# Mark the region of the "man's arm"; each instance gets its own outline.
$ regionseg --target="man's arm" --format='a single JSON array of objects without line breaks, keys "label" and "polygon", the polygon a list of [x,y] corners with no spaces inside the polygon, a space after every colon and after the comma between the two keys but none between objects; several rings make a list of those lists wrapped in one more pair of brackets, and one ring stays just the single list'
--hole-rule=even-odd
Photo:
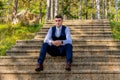
[{"label": "man's arm", "polygon": [[68,44],[72,44],[72,40],[69,28],[67,27],[66,26],[65,32],[66,36],[66,40],[63,40],[63,45]]},{"label": "man's arm", "polygon": [[52,29],[51,27],[48,31],[46,36],[44,40],[44,43],[49,43],[47,44],[51,45],[52,37],[51,39],[52,33]]}]

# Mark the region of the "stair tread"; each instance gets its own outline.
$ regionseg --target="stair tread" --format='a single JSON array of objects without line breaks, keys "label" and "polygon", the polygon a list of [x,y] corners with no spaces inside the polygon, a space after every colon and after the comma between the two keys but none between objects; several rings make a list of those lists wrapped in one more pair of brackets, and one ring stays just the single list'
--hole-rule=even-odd
[{"label": "stair tread", "polygon": [[0,74],[16,74],[14,73],[19,74],[66,74],[64,73],[69,74],[78,74],[82,73],[95,74],[93,73],[100,74],[106,74],[104,73],[109,74],[120,74],[120,70],[73,70],[69,71],[61,70],[45,70],[40,72],[36,72],[31,70],[24,71],[26,70],[20,71],[22,70],[17,71],[19,70],[14,70],[10,71],[6,70],[2,70],[1,69]]},{"label": "stair tread", "polygon": [[[80,44],[75,43],[77,44],[75,44],[74,42],[73,47],[85,46],[89,46],[87,47],[92,46],[107,46],[105,47],[110,46],[117,46],[115,47],[120,46],[120,44],[113,43],[109,43],[109,41],[107,44],[103,44],[99,43],[101,44],[92,43]],[[31,45],[25,44],[23,45],[16,45],[13,47],[41,47],[41,45],[40,44],[36,45],[36,44]]]},{"label": "stair tread", "polygon": [[[100,66],[100,65],[109,66],[113,66],[117,65],[118,66],[119,65],[120,67],[120,62],[74,62],[73,61],[72,66],[76,66],[77,64],[77,66],[82,65],[86,66],[85,65],[91,66],[95,65]],[[4,66],[2,65],[7,66],[14,66],[19,65],[17,66],[23,65],[21,66],[26,66],[26,65],[28,66],[32,65],[30,66],[35,66],[37,62],[15,62],[11,63],[5,62],[7,63],[0,63],[0,66]],[[59,64],[65,65],[65,62],[58,62],[60,63],[55,62],[53,63],[44,63],[44,65],[52,65],[50,64],[55,65],[61,65]]]},{"label": "stair tread", "polygon": [[[98,49],[100,50],[96,49],[92,48],[94,49],[81,49],[83,50],[77,49],[73,49],[73,51],[112,51],[110,52],[115,51],[120,51],[120,49],[115,48],[117,49]],[[22,49],[24,50],[19,49],[17,50],[9,50],[6,52],[20,52],[18,53],[27,52],[39,52],[41,50],[39,49],[32,49],[34,50],[28,49]]]},{"label": "stair tread", "polygon": [[[73,57],[74,59],[82,57],[82,58],[86,58],[84,57],[89,58],[87,57],[92,58],[102,58],[100,57],[109,58],[119,58],[120,56],[120,55],[82,55],[74,56],[73,54]],[[22,59],[26,58],[24,59],[34,59],[39,57],[35,55],[36,56],[1,56],[0,59],[14,59],[18,58]],[[58,56],[56,57],[46,56],[46,58],[58,58],[59,59],[64,58],[66,57],[62,57]]]}]

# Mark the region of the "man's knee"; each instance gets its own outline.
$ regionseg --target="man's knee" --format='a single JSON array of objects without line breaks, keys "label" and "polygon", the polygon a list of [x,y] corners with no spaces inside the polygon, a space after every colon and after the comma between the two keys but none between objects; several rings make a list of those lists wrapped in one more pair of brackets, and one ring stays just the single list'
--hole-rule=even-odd
[{"label": "man's knee", "polygon": [[65,47],[68,48],[72,48],[72,44],[66,44]]},{"label": "man's knee", "polygon": [[47,50],[48,44],[49,43],[43,43],[41,47],[41,50]]}]

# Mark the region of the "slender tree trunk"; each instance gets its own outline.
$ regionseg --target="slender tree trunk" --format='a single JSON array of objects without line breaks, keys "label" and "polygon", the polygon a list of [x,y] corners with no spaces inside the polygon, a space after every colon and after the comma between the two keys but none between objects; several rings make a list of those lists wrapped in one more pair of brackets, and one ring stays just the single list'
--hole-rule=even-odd
[{"label": "slender tree trunk", "polygon": [[102,0],[100,4],[102,4],[101,11],[102,12],[101,15],[102,13],[101,18],[104,19],[105,19],[105,0]]},{"label": "slender tree trunk", "polygon": [[112,2],[108,1],[108,13],[111,13],[111,3]]},{"label": "slender tree trunk", "polygon": [[47,0],[47,7],[46,18],[45,20],[47,23],[50,18],[50,4],[51,0]]},{"label": "slender tree trunk", "polygon": [[98,0],[96,0],[96,4],[97,14],[97,19],[100,19],[100,1]]},{"label": "slender tree trunk", "polygon": [[79,12],[80,10],[79,19],[82,20],[82,0],[80,0],[80,5]]},{"label": "slender tree trunk", "polygon": [[93,11],[94,7],[94,0],[92,0],[92,19],[94,19],[94,11],[93,13],[94,9]]},{"label": "slender tree trunk", "polygon": [[118,1],[115,1],[115,5],[116,13],[116,21],[118,21]]},{"label": "slender tree trunk", "polygon": [[64,14],[63,15],[64,10],[63,12],[64,8],[63,10],[64,1],[62,0],[62,17]]},{"label": "slender tree trunk", "polygon": [[86,8],[85,11],[85,15],[86,13],[85,19],[89,18],[88,17],[87,5],[87,0],[85,0],[85,4],[84,2]]},{"label": "slender tree trunk", "polygon": [[40,22],[42,22],[42,2],[41,0],[39,6],[40,18]]},{"label": "slender tree trunk", "polygon": [[55,19],[54,18],[54,0],[51,0],[51,20]]},{"label": "slender tree trunk", "polygon": [[58,0],[55,0],[55,17],[58,13]]},{"label": "slender tree trunk", "polygon": [[108,11],[107,4],[107,0],[105,0],[105,17],[107,20],[108,16]]}]

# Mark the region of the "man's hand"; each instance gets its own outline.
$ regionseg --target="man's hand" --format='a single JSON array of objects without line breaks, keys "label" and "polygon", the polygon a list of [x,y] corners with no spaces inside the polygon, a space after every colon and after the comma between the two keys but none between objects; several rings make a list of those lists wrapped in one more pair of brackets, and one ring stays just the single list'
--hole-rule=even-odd
[{"label": "man's hand", "polygon": [[58,46],[62,45],[62,41],[61,40],[57,40],[55,41],[51,41],[51,44],[55,45],[53,46]]}]

